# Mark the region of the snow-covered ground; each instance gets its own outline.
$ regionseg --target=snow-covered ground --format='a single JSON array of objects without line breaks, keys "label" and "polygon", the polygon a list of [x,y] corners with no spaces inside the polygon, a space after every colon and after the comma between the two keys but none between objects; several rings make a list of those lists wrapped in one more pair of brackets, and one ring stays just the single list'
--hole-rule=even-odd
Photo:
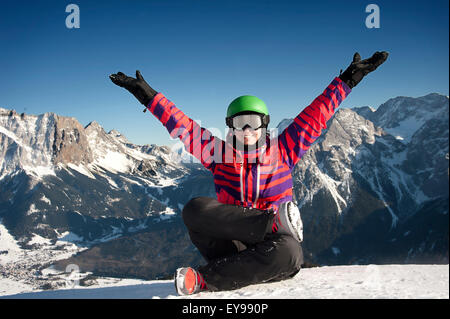
[{"label": "snow-covered ground", "polygon": [[293,278],[285,281],[255,285],[232,291],[214,292],[205,292],[191,296],[177,296],[172,280],[141,281],[135,280],[117,280],[113,281],[105,279],[94,288],[88,288],[76,287],[72,289],[65,289],[15,294],[20,288],[20,283],[7,282],[0,279],[0,286],[4,292],[5,285],[9,285],[10,294],[3,292],[3,298],[81,298],[85,299],[96,298],[169,299],[180,298],[205,299],[337,299],[365,299],[378,298],[401,299],[449,299],[449,265],[358,265],[356,266],[332,266],[303,269]]}]

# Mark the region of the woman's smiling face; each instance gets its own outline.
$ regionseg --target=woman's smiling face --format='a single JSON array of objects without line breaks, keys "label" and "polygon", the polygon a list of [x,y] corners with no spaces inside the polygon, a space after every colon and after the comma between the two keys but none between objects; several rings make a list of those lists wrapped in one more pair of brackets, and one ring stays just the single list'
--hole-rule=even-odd
[{"label": "woman's smiling face", "polygon": [[261,137],[262,133],[262,129],[260,128],[256,130],[254,130],[249,127],[248,127],[243,130],[234,130],[234,134],[239,142],[245,145],[253,145],[257,143],[257,142]]}]

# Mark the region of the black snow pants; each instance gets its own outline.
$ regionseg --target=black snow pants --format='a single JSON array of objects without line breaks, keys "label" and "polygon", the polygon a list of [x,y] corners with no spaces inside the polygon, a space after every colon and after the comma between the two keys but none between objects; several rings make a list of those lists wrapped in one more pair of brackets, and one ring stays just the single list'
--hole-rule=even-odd
[{"label": "black snow pants", "polygon": [[209,291],[237,289],[248,285],[266,282],[283,280],[292,277],[299,272],[303,261],[303,255],[301,245],[291,236],[272,233],[273,214],[262,210],[245,208],[240,206],[223,204],[212,198],[206,197],[199,197],[191,199],[185,206],[182,213],[185,225],[188,229],[191,240],[206,260],[207,264],[197,269],[202,275],[207,284]]}]

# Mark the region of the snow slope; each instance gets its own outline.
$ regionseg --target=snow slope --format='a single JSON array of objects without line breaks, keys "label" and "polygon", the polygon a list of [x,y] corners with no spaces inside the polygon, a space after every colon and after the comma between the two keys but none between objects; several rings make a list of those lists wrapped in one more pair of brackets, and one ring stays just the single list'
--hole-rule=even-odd
[{"label": "snow slope", "polygon": [[[449,298],[449,265],[357,265],[355,266],[334,266],[303,269],[292,279],[280,282],[255,285],[232,291],[214,292],[205,292],[191,296],[177,296],[172,280],[140,281],[126,280],[111,284],[103,283],[97,288],[82,288],[35,292],[4,296],[2,298],[56,298],[60,299],[71,298],[81,298],[88,299],[92,298],[143,299],[172,299],[176,298],[209,299],[347,299],[367,299],[378,298],[401,299],[438,299]],[[0,286],[3,282],[0,278]]]}]

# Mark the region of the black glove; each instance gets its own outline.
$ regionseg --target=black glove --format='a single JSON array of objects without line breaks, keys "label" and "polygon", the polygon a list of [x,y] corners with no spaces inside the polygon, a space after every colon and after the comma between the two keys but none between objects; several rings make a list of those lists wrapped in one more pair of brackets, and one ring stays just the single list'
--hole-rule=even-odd
[{"label": "black glove", "polygon": [[373,71],[380,65],[385,62],[389,54],[388,52],[384,51],[381,52],[377,51],[369,59],[361,60],[361,55],[357,52],[354,54],[353,61],[347,69],[342,74],[342,69],[339,77],[351,88],[355,87],[361,80],[364,76]]},{"label": "black glove", "polygon": [[112,82],[117,85],[126,89],[134,95],[143,105],[148,106],[149,103],[157,93],[153,88],[151,88],[148,84],[143,78],[140,71],[136,70],[136,79],[131,77],[126,76],[123,72],[119,72],[116,74],[112,74],[109,76]]}]

